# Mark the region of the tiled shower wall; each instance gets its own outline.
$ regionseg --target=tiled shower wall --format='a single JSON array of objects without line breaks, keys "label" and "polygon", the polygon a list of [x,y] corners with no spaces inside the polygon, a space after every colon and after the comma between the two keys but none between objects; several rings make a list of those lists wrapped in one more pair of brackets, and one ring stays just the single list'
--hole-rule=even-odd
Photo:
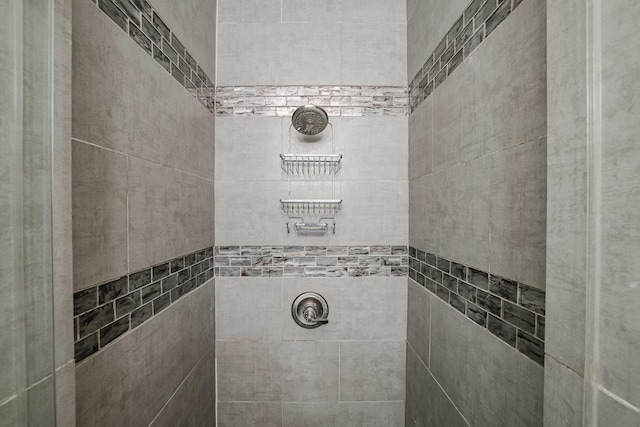
[{"label": "tiled shower wall", "polygon": [[640,363],[636,356],[640,343],[640,312],[636,309],[640,298],[638,255],[640,251],[640,224],[637,212],[640,207],[638,165],[640,161],[638,116],[640,109],[637,74],[640,67],[639,55],[629,55],[622,43],[638,44],[640,37],[634,27],[640,17],[640,9],[636,3],[621,1],[595,2],[548,0],[548,55],[549,133],[548,177],[549,198],[547,275],[548,316],[554,327],[549,329],[545,363],[545,425],[581,426],[588,425],[631,427],[640,425]]},{"label": "tiled shower wall", "polygon": [[[479,425],[542,426],[546,205],[546,19],[545,0],[407,1],[408,30],[408,75],[410,86],[409,149],[409,245],[416,250],[411,262],[409,285],[406,426],[443,425],[452,426]],[[526,293],[536,296],[536,305],[522,304]]]},{"label": "tiled shower wall", "polygon": [[215,418],[214,333],[214,289],[212,263],[214,238],[213,223],[214,116],[202,94],[214,76],[216,3],[208,0],[177,2],[162,0],[74,0],[73,5],[73,124],[72,129],[74,312],[77,372],[77,425],[212,425]]},{"label": "tiled shower wall", "polygon": [[[240,255],[221,256],[216,284],[216,334],[218,355],[218,421],[220,426],[268,426],[333,425],[402,426],[404,422],[406,311],[407,286],[405,257],[397,252],[406,250],[408,216],[407,177],[406,57],[406,27],[404,0],[353,1],[337,0],[319,2],[292,0],[269,2],[226,0],[219,3],[218,87],[222,88],[216,127],[216,246],[219,251],[240,251]],[[293,198],[342,198],[343,207],[336,217],[336,233],[318,237],[288,235],[279,201],[289,195]],[[330,153],[335,140],[335,152],[343,155],[342,167],[333,186],[330,180],[305,177],[289,181],[280,166],[280,153],[292,152]],[[332,125],[312,144],[293,132],[290,145],[291,110],[312,97],[322,97],[330,108],[333,94],[337,109],[327,108]],[[330,308],[328,324],[311,331],[295,325],[290,312],[293,299],[304,291],[317,291],[326,297]]]}]

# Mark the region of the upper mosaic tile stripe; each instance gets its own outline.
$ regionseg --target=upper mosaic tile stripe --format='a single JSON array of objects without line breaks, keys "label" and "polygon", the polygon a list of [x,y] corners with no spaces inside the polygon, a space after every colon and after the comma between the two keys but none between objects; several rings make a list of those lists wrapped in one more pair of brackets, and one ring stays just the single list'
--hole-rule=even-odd
[{"label": "upper mosaic tile stripe", "polygon": [[392,86],[225,86],[216,88],[215,101],[217,117],[236,116],[261,116],[284,117],[291,116],[297,107],[308,104],[313,104],[324,108],[330,116],[356,117],[363,116],[404,116],[408,114],[408,93],[406,87]]},{"label": "upper mosaic tile stripe", "polygon": [[452,74],[455,70],[511,13],[524,0],[473,0],[465,9],[463,13],[454,23],[414,77],[409,86],[409,113],[415,111],[422,102],[432,94],[434,90]]},{"label": "upper mosaic tile stripe", "polygon": [[150,4],[145,0],[90,0],[97,6],[119,27],[147,53],[151,56],[204,106],[214,113],[213,101],[215,92],[214,85],[211,80],[178,38],[174,31],[169,28]]}]

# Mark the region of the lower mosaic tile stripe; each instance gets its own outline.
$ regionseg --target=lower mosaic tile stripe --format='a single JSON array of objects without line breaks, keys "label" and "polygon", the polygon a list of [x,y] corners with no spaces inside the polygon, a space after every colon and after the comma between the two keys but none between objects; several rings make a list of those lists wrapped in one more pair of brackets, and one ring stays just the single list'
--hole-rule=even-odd
[{"label": "lower mosaic tile stripe", "polygon": [[406,246],[372,245],[370,246],[216,246],[214,259],[215,275],[219,277],[360,277],[383,276],[407,276],[409,268],[408,250]]},{"label": "lower mosaic tile stripe", "polygon": [[324,108],[329,116],[357,117],[362,116],[406,116],[408,112],[408,92],[406,87],[394,86],[314,86],[217,86],[215,97],[216,113],[217,117],[236,116],[261,116],[284,117],[291,116],[297,107],[308,104],[312,104]]},{"label": "lower mosaic tile stripe", "polygon": [[409,252],[409,277],[481,327],[488,329],[491,333],[541,366],[544,364],[545,314],[545,293],[532,287],[470,267],[452,260],[410,247]]},{"label": "lower mosaic tile stripe", "polygon": [[213,262],[214,247],[209,247],[119,278],[115,280],[74,293],[74,313],[75,357],[76,363],[104,348],[117,338],[147,321],[190,292],[214,277]]},{"label": "lower mosaic tile stripe", "polygon": [[210,247],[164,262],[99,285],[74,293],[74,314],[75,358],[77,363],[103,349],[119,337],[141,325],[190,292],[214,277],[348,277],[407,276],[409,272],[408,246],[371,245],[367,246],[222,246]]}]

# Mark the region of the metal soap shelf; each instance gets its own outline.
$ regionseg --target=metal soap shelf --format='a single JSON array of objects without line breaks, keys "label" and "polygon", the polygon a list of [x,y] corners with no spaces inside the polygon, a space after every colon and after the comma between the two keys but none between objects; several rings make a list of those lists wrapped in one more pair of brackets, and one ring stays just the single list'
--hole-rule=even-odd
[{"label": "metal soap shelf", "polygon": [[[325,234],[330,225],[324,220],[331,220],[334,235],[336,228],[335,215],[341,208],[342,200],[334,199],[281,199],[281,208],[288,216],[290,221],[286,221],[287,231],[289,234],[291,230],[291,220],[296,220],[293,225],[297,232],[304,234]],[[303,216],[309,215],[320,216],[318,222],[305,222]]]},{"label": "metal soap shelf", "polygon": [[284,172],[290,175],[305,175],[309,176],[316,175],[328,175],[332,176],[338,173],[341,167],[342,154],[281,154],[281,166]]}]

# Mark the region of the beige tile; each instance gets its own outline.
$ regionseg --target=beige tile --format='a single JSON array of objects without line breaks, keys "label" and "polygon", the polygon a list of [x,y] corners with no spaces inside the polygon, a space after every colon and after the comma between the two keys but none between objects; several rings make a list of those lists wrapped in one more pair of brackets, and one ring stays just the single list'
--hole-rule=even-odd
[{"label": "beige tile", "polygon": [[220,23],[218,27],[218,44],[219,48],[218,57],[217,84],[221,86],[241,85],[273,85],[277,81],[281,66],[280,29],[280,24],[274,23]]},{"label": "beige tile", "polygon": [[[287,152],[285,141],[289,138],[283,132],[283,119],[270,117],[226,117],[218,120],[216,128],[216,151],[215,166],[216,180],[229,181],[277,181],[283,178],[283,173],[280,166],[280,153]],[[285,120],[288,128],[290,120]]]},{"label": "beige tile", "polygon": [[176,35],[193,57],[213,81],[215,77],[216,41],[216,14],[218,1],[202,0],[196,0],[178,3],[170,0],[155,0],[152,5],[158,12],[165,23]]},{"label": "beige tile", "polygon": [[461,163],[435,174],[433,185],[433,194],[424,196],[432,200],[427,204],[427,223],[433,222],[433,228],[428,232],[438,244],[438,254],[465,264],[488,271],[489,262],[489,252],[485,249],[489,246],[490,232],[490,159],[486,157],[481,157],[467,163]]},{"label": "beige tile", "polygon": [[406,392],[407,396],[405,421],[406,425],[419,427],[426,426],[432,427],[447,426],[453,427],[469,425],[428,370],[409,345],[407,351],[407,379]]},{"label": "beige tile", "polygon": [[471,55],[455,72],[451,78],[453,84],[456,84],[456,74],[469,68],[473,77],[469,95],[464,98],[470,111],[462,122],[462,140],[474,140],[484,145],[484,153],[491,153],[527,141],[533,140],[546,135],[547,106],[546,75],[546,16],[545,3],[537,2],[523,2]]},{"label": "beige tile", "polygon": [[71,360],[66,364],[56,369],[55,374],[55,390],[56,408],[55,412],[56,416],[56,425],[61,426],[72,426],[76,425],[76,396],[75,392],[76,388],[75,375],[75,361]]},{"label": "beige tile", "polygon": [[486,330],[477,325],[438,298],[433,298],[431,308],[431,326],[432,336],[431,343],[430,370],[434,377],[466,418],[480,425],[541,426],[543,419],[543,368],[509,346]]},{"label": "beige tile", "polygon": [[43,426],[56,426],[56,416],[55,384],[53,375],[49,375],[37,383],[31,386],[26,392],[27,397],[26,416],[26,425]]},{"label": "beige tile", "polygon": [[[629,427],[633,427],[640,424],[640,411],[636,408],[629,407],[629,405],[621,402],[602,392],[599,392],[597,397],[598,401],[598,417],[597,424],[604,426]],[[617,395],[616,399],[620,399]]]},{"label": "beige tile", "polygon": [[[636,44],[640,38],[633,30],[633,24],[638,16],[638,7],[615,0],[611,5],[616,9],[602,11],[603,33],[603,60],[616,62],[615,70],[602,69],[602,141],[593,144],[601,144],[601,199],[600,203],[601,246],[594,256],[599,256],[602,265],[599,279],[601,284],[600,295],[599,334],[601,339],[596,348],[600,349],[602,387],[635,407],[640,409],[640,362],[632,356],[640,346],[640,315],[636,307],[640,297],[640,268],[635,261],[640,251],[640,221],[636,213],[640,207],[640,181],[637,167],[640,157],[637,141],[640,136],[640,126],[635,118],[640,112],[637,93],[638,85],[634,78],[640,66],[638,58],[627,56],[618,44],[625,40]],[[640,418],[637,413],[627,419],[636,421]]]},{"label": "beige tile", "polygon": [[73,18],[73,127],[72,131],[75,138],[209,178],[213,177],[213,145],[214,119],[211,113],[153,59],[150,55],[142,54],[140,47],[106,17],[103,12],[90,3],[75,0]]},{"label": "beige tile", "polygon": [[585,289],[575,288],[571,285],[567,286],[560,282],[548,281],[549,286],[546,291],[546,323],[554,326],[545,329],[545,352],[575,372],[584,372],[585,360],[585,344],[586,300]]},{"label": "beige tile", "polygon": [[278,342],[232,341],[217,341],[216,345],[218,369],[218,391],[217,398],[219,403],[236,401],[255,402],[281,402],[283,393],[282,378],[281,354],[282,343]]},{"label": "beige tile", "polygon": [[204,353],[198,354],[200,347],[194,344],[193,334],[204,336],[211,327],[193,316],[192,312],[198,312],[200,304],[211,307],[212,301],[204,296],[212,294],[212,282],[202,286],[166,309],[160,314],[122,337],[95,355],[84,360],[76,366],[77,408],[77,425],[99,425],[106,419],[113,425],[148,425],[156,416],[187,377]]},{"label": "beige tile", "polygon": [[215,376],[213,366],[213,353],[204,356],[162,409],[150,425],[154,427],[164,426],[169,427],[187,425],[215,425]]},{"label": "beige tile", "polygon": [[74,290],[80,290],[120,276],[127,273],[127,160],[125,156],[74,140],[73,145],[73,218]]},{"label": "beige tile", "polygon": [[282,427],[282,403],[277,402],[218,402],[218,427],[235,427],[239,426],[254,427]]},{"label": "beige tile", "polygon": [[338,342],[294,342],[218,341],[218,384],[219,402],[236,401],[331,401],[338,402]]},{"label": "beige tile", "polygon": [[329,0],[321,2],[316,2],[312,0],[282,0],[282,22],[313,23],[336,23],[341,21],[344,0]]},{"label": "beige tile", "polygon": [[219,277],[216,283],[216,328],[216,340],[253,340],[276,341],[282,340],[282,278],[229,278]]},{"label": "beige tile", "polygon": [[349,23],[354,22],[359,23],[385,23],[406,24],[406,1],[402,0],[350,0],[342,2],[342,23]]},{"label": "beige tile", "polygon": [[[391,340],[406,339],[406,315],[407,299],[406,277],[371,277],[366,279],[360,278],[348,278],[284,279],[283,304],[283,339],[290,340],[316,341],[321,340]],[[292,320],[290,307],[297,296],[308,291],[317,292],[325,298],[329,306],[329,323],[314,329],[303,329]]]},{"label": "beige tile", "polygon": [[[485,140],[479,137],[479,132],[467,124],[470,122],[479,123],[478,117],[484,106],[478,104],[484,99],[474,94],[476,82],[475,69],[470,65],[463,63],[456,69],[455,73],[436,88],[430,98],[433,98],[433,170],[438,171],[452,167],[457,164],[475,159],[482,155],[485,150]],[[492,126],[493,119],[488,123],[480,123],[481,126]]]},{"label": "beige tile", "polygon": [[405,73],[406,53],[406,26],[401,24],[343,24],[341,29],[342,47],[342,76],[341,81],[343,85],[377,85],[404,86],[407,79]]},{"label": "beige tile", "polygon": [[17,427],[20,425],[19,422],[20,417],[19,412],[20,410],[18,406],[19,404],[17,397],[3,403],[0,407],[0,421],[3,426],[12,427]]},{"label": "beige tile", "polygon": [[340,342],[340,401],[403,401],[405,396],[405,383],[406,341],[364,341],[360,342]]},{"label": "beige tile", "polygon": [[293,341],[281,343],[281,354],[280,352],[282,375],[282,400],[289,402],[306,402],[325,401],[338,402],[339,392],[339,344],[335,342],[297,342]]},{"label": "beige tile", "polygon": [[292,403],[286,402],[283,406],[283,427],[293,427],[303,425],[307,427],[355,427],[359,426],[376,427],[398,427],[403,426],[404,402],[352,402],[330,403]]},{"label": "beige tile", "polygon": [[491,159],[491,232],[490,255],[491,272],[517,281],[542,290],[545,288],[546,238],[546,179],[547,163],[546,139],[539,139],[504,150],[494,154]]},{"label": "beige tile", "polygon": [[218,23],[235,23],[239,22],[250,23],[256,23],[260,22],[267,23],[277,23],[281,22],[282,7],[281,2],[256,2],[252,0],[218,0]]},{"label": "beige tile", "polygon": [[331,118],[335,133],[336,152],[343,154],[342,168],[339,174],[339,180],[378,181],[407,181],[407,139],[408,129],[406,117],[377,117],[341,117]]},{"label": "beige tile", "polygon": [[[135,271],[208,246],[212,246],[214,233],[211,225],[214,223],[213,202],[213,185],[212,181],[132,157],[129,161],[129,199],[128,203],[129,215],[129,258],[131,271]],[[165,242],[173,242],[170,246]]]},{"label": "beige tile", "polygon": [[430,338],[430,302],[432,295],[425,289],[412,280],[408,280],[408,299],[407,322],[407,341],[411,346],[413,350],[426,366],[429,364]]},{"label": "beige tile", "polygon": [[73,359],[73,329],[70,320],[72,316],[73,270],[72,177],[71,108],[71,91],[72,87],[71,58],[71,18],[72,0],[57,0],[54,4],[54,22],[56,22],[54,37],[54,76],[53,87],[54,117],[52,159],[52,222],[53,250],[54,315],[55,366],[59,367]]},{"label": "beige tile", "polygon": [[583,425],[583,401],[584,379],[579,375],[557,361],[552,357],[546,356],[545,360],[544,403],[544,425],[554,425],[572,427],[578,427]]},{"label": "beige tile", "polygon": [[[334,85],[341,81],[341,70],[344,66],[344,59],[340,57],[339,53],[344,47],[344,43],[341,39],[340,24],[334,23],[287,23],[279,25],[280,47],[277,54],[279,59],[277,76],[271,84],[286,85]],[[303,3],[312,4],[322,7],[328,2],[320,3],[304,0]],[[302,0],[296,0],[296,10],[304,6],[298,4]],[[322,42],[318,43],[318,34],[322,34]]]},{"label": "beige tile", "polygon": [[411,180],[432,172],[433,168],[433,98],[429,96],[409,117],[409,136],[408,140],[409,144],[409,167],[409,179]]}]

